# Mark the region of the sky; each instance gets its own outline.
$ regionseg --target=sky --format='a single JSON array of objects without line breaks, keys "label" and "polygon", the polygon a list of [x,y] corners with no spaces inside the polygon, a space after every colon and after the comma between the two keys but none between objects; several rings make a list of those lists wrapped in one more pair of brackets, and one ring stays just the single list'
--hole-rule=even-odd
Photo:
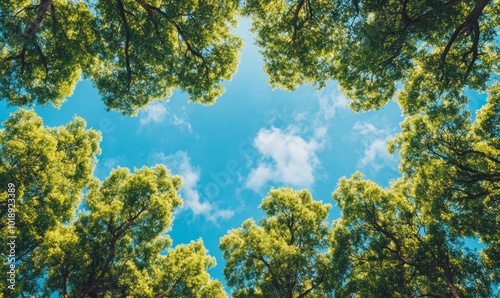
[{"label": "sky", "polygon": [[[257,221],[264,215],[257,207],[271,188],[286,187],[310,190],[314,199],[334,205],[331,195],[341,177],[348,177],[357,171],[363,172],[366,177],[384,186],[397,177],[399,157],[386,153],[386,141],[400,132],[401,111],[393,101],[381,110],[356,114],[348,108],[348,100],[338,92],[336,82],[330,82],[325,89],[319,91],[310,86],[303,86],[292,92],[273,90],[267,83],[268,78],[263,71],[263,61],[249,31],[250,21],[243,18],[235,32],[243,37],[246,45],[242,53],[238,70],[231,81],[224,82],[226,93],[211,107],[187,102],[187,94],[178,91],[167,101],[152,103],[135,117],[127,117],[113,111],[107,112],[96,89],[87,81],[80,81],[73,95],[58,109],[51,107],[34,107],[47,126],[65,125],[76,115],[85,119],[88,127],[102,132],[101,153],[94,174],[103,181],[115,167],[126,167],[132,169],[161,163],[167,166],[173,174],[182,176],[183,186],[180,193],[185,205],[177,211],[170,235],[175,245],[202,238],[210,254],[216,258],[217,266],[209,271],[212,276],[224,282],[223,273],[224,261],[218,248],[219,240],[228,230],[238,228],[243,221],[251,217]],[[0,118],[3,122],[16,108],[8,107],[4,100],[0,105]],[[329,222],[339,217],[339,209],[335,206],[330,210]]]}]

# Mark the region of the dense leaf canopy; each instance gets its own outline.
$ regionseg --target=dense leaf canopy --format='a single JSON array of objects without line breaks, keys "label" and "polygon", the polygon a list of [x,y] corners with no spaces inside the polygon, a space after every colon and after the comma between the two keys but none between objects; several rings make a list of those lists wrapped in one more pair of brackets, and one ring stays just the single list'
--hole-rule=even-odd
[{"label": "dense leaf canopy", "polygon": [[499,116],[500,100],[499,85],[495,84],[489,88],[489,95],[486,105],[479,109],[473,119],[464,104],[465,100],[459,101],[447,101],[425,114],[408,117],[402,124],[402,132],[392,143],[392,150],[400,149],[402,157],[401,170],[405,177],[411,181],[410,193],[415,199],[417,204],[427,217],[438,219],[449,228],[452,234],[462,237],[480,238],[484,245],[488,265],[496,270],[495,277],[499,280],[500,263],[498,256],[500,249],[500,236],[496,227],[500,221],[500,125]]},{"label": "dense leaf canopy", "polygon": [[[175,87],[188,93],[191,101],[210,105],[224,92],[221,83],[235,74],[242,40],[230,32],[239,14],[250,17],[271,86],[292,90],[305,83],[321,88],[334,79],[351,100],[353,111],[378,109],[394,98],[406,117],[401,124],[401,131],[388,145],[389,152],[401,154],[400,177],[384,188],[356,173],[340,180],[332,196],[342,214],[330,227],[327,220],[331,205],[314,200],[308,190],[272,189],[259,207],[265,214],[261,221],[247,220],[221,238],[219,247],[226,261],[224,272],[233,297],[498,297],[500,277],[500,99],[498,30],[500,25],[500,2],[496,0],[435,1],[381,0],[245,0],[200,1],[140,0],[5,0],[0,3],[0,97],[12,105],[38,104],[60,106],[82,77],[93,81],[107,107],[131,116],[150,102],[168,98]],[[4,122],[0,134],[0,185],[15,185],[16,207],[16,260],[18,285],[13,293],[1,282],[0,289],[6,295],[48,297],[56,292],[62,297],[227,297],[221,282],[211,278],[207,270],[216,265],[200,239],[174,248],[168,234],[175,210],[183,204],[178,194],[182,181],[162,165],[131,170],[118,167],[103,182],[93,177],[101,134],[87,127],[80,117],[64,126],[48,129],[34,111],[20,109]],[[12,234],[7,222],[9,190],[0,189],[0,239]],[[487,103],[472,115],[466,91],[487,93]]]},{"label": "dense leaf canopy", "polygon": [[192,101],[211,105],[223,93],[222,80],[230,79],[236,70],[240,50],[242,43],[240,38],[230,33],[230,28],[236,24],[236,13],[238,9],[238,1],[148,1],[144,0],[82,1],[54,0],[28,1],[7,0],[0,3],[0,98],[8,100],[10,104],[19,105],[32,103],[60,105],[72,92],[81,75],[92,80],[102,96],[107,107],[131,116],[152,101],[165,99],[169,97],[173,88],[178,88],[187,92]]},{"label": "dense leaf canopy", "polygon": [[[3,185],[14,184],[16,191],[16,223],[17,239],[16,255],[22,267],[19,280],[22,288],[28,289],[35,285],[36,279],[32,274],[36,276],[33,253],[43,242],[46,232],[54,226],[70,220],[74,215],[81,193],[91,177],[99,148],[100,135],[95,131],[85,129],[85,121],[79,117],[65,126],[57,128],[45,128],[41,119],[33,111],[19,110],[3,123],[5,128],[0,131],[0,181]],[[7,189],[3,188],[0,215],[4,219],[7,219]],[[7,222],[3,219],[0,231],[2,239],[7,239]]]},{"label": "dense leaf canopy", "polygon": [[[492,74],[498,72],[499,49],[495,41],[499,25],[500,6],[496,0],[466,1],[417,1],[339,0],[335,1],[311,0],[279,1],[263,0],[246,0],[243,12],[252,18],[252,30],[257,33],[256,43],[260,46],[265,62],[265,70],[272,86],[293,90],[305,82],[322,88],[329,79],[337,80],[343,90],[353,101],[351,106],[355,111],[379,108],[396,95],[405,113],[413,114],[425,108],[426,103],[437,101],[444,94],[460,94],[466,86],[482,90]],[[397,85],[404,88],[397,93]]]},{"label": "dense leaf canopy", "polygon": [[271,190],[268,197],[264,198],[260,207],[267,215],[257,224],[251,219],[244,222],[241,228],[229,231],[227,235],[221,238],[220,247],[227,262],[224,273],[228,281],[228,285],[234,287],[233,297],[324,297],[328,296],[323,287],[329,273],[326,249],[328,248],[329,232],[326,220],[330,206],[313,200],[309,192],[305,190],[299,191],[284,188]]},{"label": "dense leaf canopy", "polygon": [[361,174],[357,173],[349,179],[343,179],[334,193],[334,197],[341,209],[342,217],[335,222],[332,245],[333,253],[331,261],[336,265],[337,279],[333,281],[333,287],[338,297],[411,297],[487,297],[492,294],[489,271],[485,270],[476,252],[465,247],[462,239],[449,232],[447,226],[438,218],[433,218],[421,210],[415,199],[408,195],[407,181],[401,179],[385,190],[370,181],[363,180]]},{"label": "dense leaf canopy", "polygon": [[[32,111],[21,109],[4,122],[4,129],[0,130],[0,182],[4,185],[15,184],[15,235],[11,235],[6,219],[1,222],[0,236],[5,240],[8,236],[16,236],[16,248],[17,282],[15,291],[6,288],[6,283],[0,283],[0,290],[10,297],[40,295],[48,298],[53,292],[65,297],[227,297],[220,282],[212,279],[206,270],[215,265],[215,260],[209,256],[201,241],[171,248],[171,239],[165,234],[171,226],[174,209],[183,204],[178,194],[181,185],[180,177],[171,175],[164,166],[138,169],[133,173],[124,168],[115,169],[102,183],[91,176],[99,149],[100,135],[94,131],[85,129],[85,121],[79,118],[63,127],[55,128],[45,128],[41,119]],[[7,219],[7,190],[2,189],[0,205],[2,218]],[[3,259],[9,254],[1,249]]]}]

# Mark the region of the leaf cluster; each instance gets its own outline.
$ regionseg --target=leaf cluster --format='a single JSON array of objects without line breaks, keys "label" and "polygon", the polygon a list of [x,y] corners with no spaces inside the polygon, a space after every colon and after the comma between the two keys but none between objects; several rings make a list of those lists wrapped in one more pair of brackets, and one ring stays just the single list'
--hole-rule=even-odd
[{"label": "leaf cluster", "polygon": [[[65,126],[54,128],[45,127],[41,118],[32,111],[20,109],[4,122],[4,129],[0,130],[0,182],[4,185],[15,184],[15,229],[7,223],[7,189],[1,192],[1,211],[0,234],[3,239],[8,239],[7,235],[16,237],[15,263],[17,272],[15,292],[1,282],[0,289],[5,295],[47,297],[57,293],[63,297],[226,297],[221,282],[212,279],[207,270],[215,265],[215,260],[208,255],[201,240],[174,247],[167,233],[172,223],[174,210],[183,204],[178,192],[182,184],[180,177],[170,175],[169,170],[162,165],[137,169],[132,173],[126,168],[117,168],[102,182],[92,176],[99,148],[100,136],[96,131],[86,129],[84,119],[77,118]],[[0,255],[5,259],[9,254],[4,247]]]},{"label": "leaf cluster", "polygon": [[50,103],[57,107],[72,93],[81,76],[90,79],[98,89],[107,107],[127,115],[135,115],[138,109],[153,101],[167,99],[175,87],[188,92],[191,101],[211,105],[224,92],[220,81],[230,79],[235,72],[242,43],[240,38],[230,33],[230,28],[236,25],[236,14],[238,10],[238,1],[183,1],[181,5],[176,1],[119,0],[85,1],[53,0],[28,1],[7,0],[0,3],[0,97],[13,105],[39,104],[46,105]]}]

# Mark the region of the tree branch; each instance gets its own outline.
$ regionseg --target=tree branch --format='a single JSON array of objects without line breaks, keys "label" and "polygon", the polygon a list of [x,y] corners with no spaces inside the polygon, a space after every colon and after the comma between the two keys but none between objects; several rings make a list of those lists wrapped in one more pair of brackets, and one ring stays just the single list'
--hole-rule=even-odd
[{"label": "tree branch", "polygon": [[478,55],[478,46],[480,34],[478,21],[480,16],[482,15],[484,9],[488,4],[490,0],[478,0],[472,10],[467,16],[464,22],[459,25],[454,31],[451,36],[442,53],[440,59],[441,69],[445,69],[444,68],[445,61],[453,44],[464,29],[469,28],[473,29],[474,33],[472,39],[473,44],[471,49],[473,56],[467,68],[465,77],[467,77],[472,69],[472,67],[476,60]]},{"label": "tree branch", "polygon": [[127,75],[127,87],[130,88],[132,72],[130,64],[130,56],[129,52],[130,40],[130,30],[126,17],[125,12],[124,5],[122,0],[117,0],[117,5],[120,16],[124,25],[125,33],[125,60]]},{"label": "tree branch", "polygon": [[283,297],[281,293],[280,286],[276,276],[272,268],[268,262],[262,257],[260,257],[252,253],[250,253],[249,256],[250,257],[258,260],[264,263],[264,264],[268,269],[271,275],[272,280],[278,294],[278,298],[282,298]]},{"label": "tree branch", "polygon": [[191,43],[191,41],[187,37],[185,33],[178,23],[166,13],[159,8],[155,6],[153,6],[147,3],[143,0],[134,0],[139,4],[150,14],[151,10],[157,13],[163,17],[168,22],[174,26],[178,33],[180,35],[186,46],[188,51],[195,56],[202,60],[203,63],[205,63],[205,58],[201,53],[201,52],[194,48],[194,47]]}]

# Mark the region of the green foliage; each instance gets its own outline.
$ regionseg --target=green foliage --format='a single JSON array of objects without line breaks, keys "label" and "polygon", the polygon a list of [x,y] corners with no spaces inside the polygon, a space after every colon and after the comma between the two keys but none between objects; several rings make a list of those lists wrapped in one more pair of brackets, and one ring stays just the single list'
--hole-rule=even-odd
[{"label": "green foliage", "polygon": [[98,1],[95,7],[100,37],[98,47],[98,61],[88,75],[96,84],[108,108],[119,110],[126,114],[135,114],[138,108],[143,107],[152,101],[168,98],[173,88],[179,88],[189,93],[191,101],[212,105],[224,90],[219,81],[231,78],[237,67],[238,57],[242,44],[241,39],[230,33],[230,26],[236,26],[236,13],[238,9],[238,0],[216,1],[172,1],[116,0],[114,1]]},{"label": "green foliage", "polygon": [[[35,285],[36,279],[31,275],[35,275],[33,252],[42,244],[47,231],[61,223],[66,222],[73,217],[83,189],[91,177],[96,160],[96,156],[100,151],[99,147],[100,135],[95,131],[85,129],[85,120],[77,118],[65,126],[54,128],[45,128],[41,118],[32,111],[22,109],[12,114],[10,118],[3,123],[5,128],[0,131],[0,182],[2,186],[0,218],[7,219],[7,190],[5,186],[12,182],[16,189],[16,256],[22,267],[18,279],[21,288],[28,289]],[[3,239],[7,239],[7,222],[3,220],[0,226],[0,234]],[[2,257],[5,257],[5,249],[2,249]]]},{"label": "green foliage", "polygon": [[23,105],[35,102],[44,105],[51,103],[58,108],[67,96],[71,95],[80,77],[82,70],[88,66],[91,61],[93,45],[96,41],[95,22],[87,4],[79,1],[51,0],[31,1],[8,0],[0,2],[0,98],[5,99],[12,105]]},{"label": "green foliage", "polygon": [[476,252],[468,250],[458,237],[454,236],[440,220],[426,215],[420,209],[408,191],[408,181],[401,179],[394,183],[387,189],[383,189],[371,181],[363,180],[361,174],[357,173],[349,179],[342,179],[333,195],[341,210],[342,217],[335,222],[332,243],[332,261],[335,265],[336,279],[331,283],[338,297],[426,297],[487,297],[491,294],[491,281]]},{"label": "green foliage", "polygon": [[251,219],[245,221],[240,228],[229,231],[227,235],[221,238],[220,247],[227,262],[224,271],[229,286],[234,287],[233,297],[327,297],[328,293],[323,289],[323,284],[327,279],[329,272],[327,253],[329,234],[326,220],[330,206],[313,200],[309,192],[305,190],[300,191],[284,188],[269,191],[270,196],[262,200],[260,207],[267,214],[258,225]]},{"label": "green foliage", "polygon": [[[265,71],[269,75],[271,86],[292,90],[302,83],[308,83],[321,87],[330,79],[337,80],[345,93],[353,100],[351,107],[356,111],[380,108],[396,95],[399,102],[405,113],[414,114],[425,108],[426,103],[437,101],[443,94],[450,93],[460,94],[465,87],[482,90],[492,74],[498,70],[499,52],[495,40],[499,25],[497,1],[395,1],[349,0],[327,1],[297,0],[291,1],[246,0],[243,13],[252,17],[252,30],[257,33],[256,41],[261,47],[265,62]],[[396,94],[396,85],[402,83],[404,89]]]},{"label": "green foliage", "polygon": [[187,91],[192,101],[211,105],[223,93],[222,80],[230,79],[236,70],[239,52],[242,46],[241,39],[230,33],[231,26],[235,26],[239,2],[234,0],[220,1],[179,1],[109,0],[75,2],[66,0],[17,1],[8,1],[0,3],[0,36],[2,36],[0,58],[1,77],[0,82],[0,96],[14,105],[37,103],[45,105],[49,103],[59,106],[66,97],[71,95],[81,73],[92,80],[102,95],[107,108],[117,110],[127,115],[135,115],[138,109],[153,101],[167,99],[175,87]]},{"label": "green foliage", "polygon": [[270,86],[293,90],[305,82],[322,88],[332,75],[332,52],[336,49],[337,28],[331,24],[331,15],[335,15],[338,8],[335,2],[325,0],[315,1],[294,1],[248,0],[244,2],[243,14],[252,18],[252,32],[257,33],[256,43],[260,46],[265,62],[264,70],[269,76]]},{"label": "green foliage", "polygon": [[[69,226],[62,226],[48,235],[45,247],[41,251],[41,259],[49,260],[46,265],[55,274],[49,274],[46,284],[46,294],[57,290],[72,297],[93,297],[97,295],[126,296],[129,291],[133,291],[135,283],[130,281],[131,276],[139,275],[135,271],[142,270],[157,254],[171,243],[170,238],[160,236],[171,225],[173,208],[182,204],[177,192],[181,184],[179,177],[169,177],[167,169],[162,166],[157,166],[153,169],[143,168],[132,174],[126,169],[121,168],[116,170],[102,183],[93,182],[89,187],[89,191],[83,198],[85,209],[79,212],[77,220]],[[61,254],[54,253],[54,249]]]},{"label": "green foliage", "polygon": [[[371,297],[493,297],[493,286],[500,281],[500,83],[490,80],[499,71],[500,51],[496,41],[500,20],[499,0],[450,1],[296,0],[292,1],[244,0],[242,14],[250,17],[272,86],[292,90],[305,82],[321,88],[334,78],[351,100],[354,111],[378,109],[394,98],[407,116],[400,133],[389,145],[391,153],[400,152],[402,177],[385,189],[355,173],[350,179],[341,179],[333,195],[343,215],[330,229],[326,224],[330,205],[313,200],[308,190],[272,189],[259,207],[267,214],[257,223],[250,219],[220,239],[220,247],[227,262],[224,272],[234,297]],[[35,112],[21,109],[6,120],[0,134],[0,184],[16,184],[16,251],[18,275],[15,295],[50,295],[56,292],[65,297],[226,297],[222,284],[206,272],[216,264],[200,241],[174,247],[168,235],[175,209],[183,204],[178,194],[182,182],[162,165],[134,170],[116,169],[103,183],[92,177],[101,138],[79,118],[60,128],[46,128]],[[168,98],[175,87],[187,92],[191,101],[211,105],[223,93],[222,80],[230,79],[236,69],[242,39],[230,33],[239,11],[239,1],[103,0],[74,1],[70,0],[5,0],[0,5],[0,97],[13,105],[37,104],[60,106],[82,76],[94,82],[107,107],[131,116],[150,102]],[[488,92],[488,101],[473,118],[467,108],[466,88]],[[7,218],[7,191],[1,190],[0,217]],[[478,239],[484,246],[479,252],[464,245],[465,239]],[[0,222],[0,237],[7,240],[8,228],[6,220]],[[3,282],[0,290],[7,293]]]},{"label": "green foliage", "polygon": [[[171,226],[174,209],[182,205],[178,192],[181,186],[180,177],[171,175],[163,165],[139,169],[132,173],[123,168],[115,169],[103,183],[91,177],[99,150],[100,135],[94,131],[85,129],[85,123],[80,117],[63,127],[47,129],[35,112],[21,109],[4,122],[4,129],[0,130],[0,182],[4,185],[15,184],[16,207],[15,214],[17,280],[15,290],[7,289],[5,283],[0,283],[0,291],[10,297],[27,296],[47,297],[56,292],[65,297],[226,297],[221,282],[212,279],[206,270],[215,266],[215,260],[209,256],[201,241],[170,248],[172,242],[166,233]],[[7,219],[7,190],[1,192],[1,217]],[[3,240],[10,234],[6,221],[2,220],[0,234]],[[5,260],[6,252],[3,248],[2,256]]]},{"label": "green foliage", "polygon": [[496,279],[500,280],[498,272],[500,265],[497,256],[500,245],[500,239],[497,227],[500,220],[500,203],[498,199],[500,192],[500,138],[499,104],[500,96],[498,83],[489,88],[488,102],[478,111],[474,120],[466,109],[464,101],[460,104],[455,101],[446,101],[432,108],[428,113],[409,117],[402,123],[402,132],[392,144],[392,150],[399,149],[402,156],[401,170],[411,183],[410,192],[425,216],[438,219],[448,226],[453,234],[462,237],[478,237],[485,244],[484,257],[488,259],[488,266],[496,270]]},{"label": "green foliage", "polygon": [[[500,281],[500,268],[499,257],[500,248],[498,228],[499,214],[500,156],[499,85],[495,82],[488,90],[488,102],[479,109],[474,119],[467,108],[467,98],[459,94],[448,93],[435,102],[426,102],[426,112],[408,116],[402,123],[402,132],[388,145],[392,153],[399,151],[401,158],[400,171],[404,175],[387,189],[383,189],[371,181],[363,180],[359,173],[348,179],[342,179],[333,196],[341,209],[341,218],[336,221],[333,233],[331,262],[335,265],[335,273],[331,285],[339,297],[349,297],[353,294],[364,297],[398,296],[475,297],[493,297],[493,286]],[[481,250],[472,250],[465,242],[479,240],[482,244]]]},{"label": "green foliage", "polygon": [[161,255],[171,244],[171,240],[165,233],[171,225],[173,209],[181,205],[183,201],[176,195],[182,183],[179,177],[170,175],[164,166],[158,165],[153,168],[142,168],[131,174],[127,169],[121,168],[113,171],[109,177],[102,183],[95,181],[89,185],[89,191],[83,198],[84,210],[80,211],[76,220],[70,225],[59,226],[48,233],[43,246],[35,256],[44,261],[39,263],[48,274],[44,282],[43,292],[46,297],[57,290],[62,296],[77,297],[226,297],[221,283],[211,279],[206,270],[215,266],[215,260],[209,256],[201,241],[169,248],[166,255]]},{"label": "green foliage", "polygon": [[205,270],[216,265],[214,258],[207,256],[206,251],[201,240],[198,241],[190,243],[186,245],[179,245],[173,249],[169,249],[167,256],[159,256],[155,261],[152,277],[153,281],[153,292],[158,293],[156,297],[161,295],[169,297],[184,297],[209,298],[228,297],[224,290],[220,281],[210,280],[209,275]]},{"label": "green foliage", "polygon": [[[230,33],[231,26],[235,25],[240,3],[236,0],[215,1],[125,0],[88,0],[80,2],[65,0],[15,1],[10,0],[0,4],[1,67],[0,96],[17,105],[35,103],[59,105],[72,91],[81,74],[91,79],[99,90],[107,107],[131,116],[152,101],[168,98],[175,87],[186,91],[194,102],[212,104],[222,93],[221,81],[231,78],[235,71],[242,43],[240,38]],[[242,14],[252,18],[252,29],[265,60],[265,70],[272,86],[292,90],[305,82],[323,88],[328,80],[335,79],[353,101],[351,106],[356,111],[380,108],[395,96],[406,114],[416,114],[445,95],[458,96],[466,87],[483,91],[492,74],[498,72],[499,49],[495,42],[500,21],[498,0],[464,1],[445,1],[304,0],[286,1],[248,0],[242,2]],[[398,84],[404,87],[396,93]]]}]

